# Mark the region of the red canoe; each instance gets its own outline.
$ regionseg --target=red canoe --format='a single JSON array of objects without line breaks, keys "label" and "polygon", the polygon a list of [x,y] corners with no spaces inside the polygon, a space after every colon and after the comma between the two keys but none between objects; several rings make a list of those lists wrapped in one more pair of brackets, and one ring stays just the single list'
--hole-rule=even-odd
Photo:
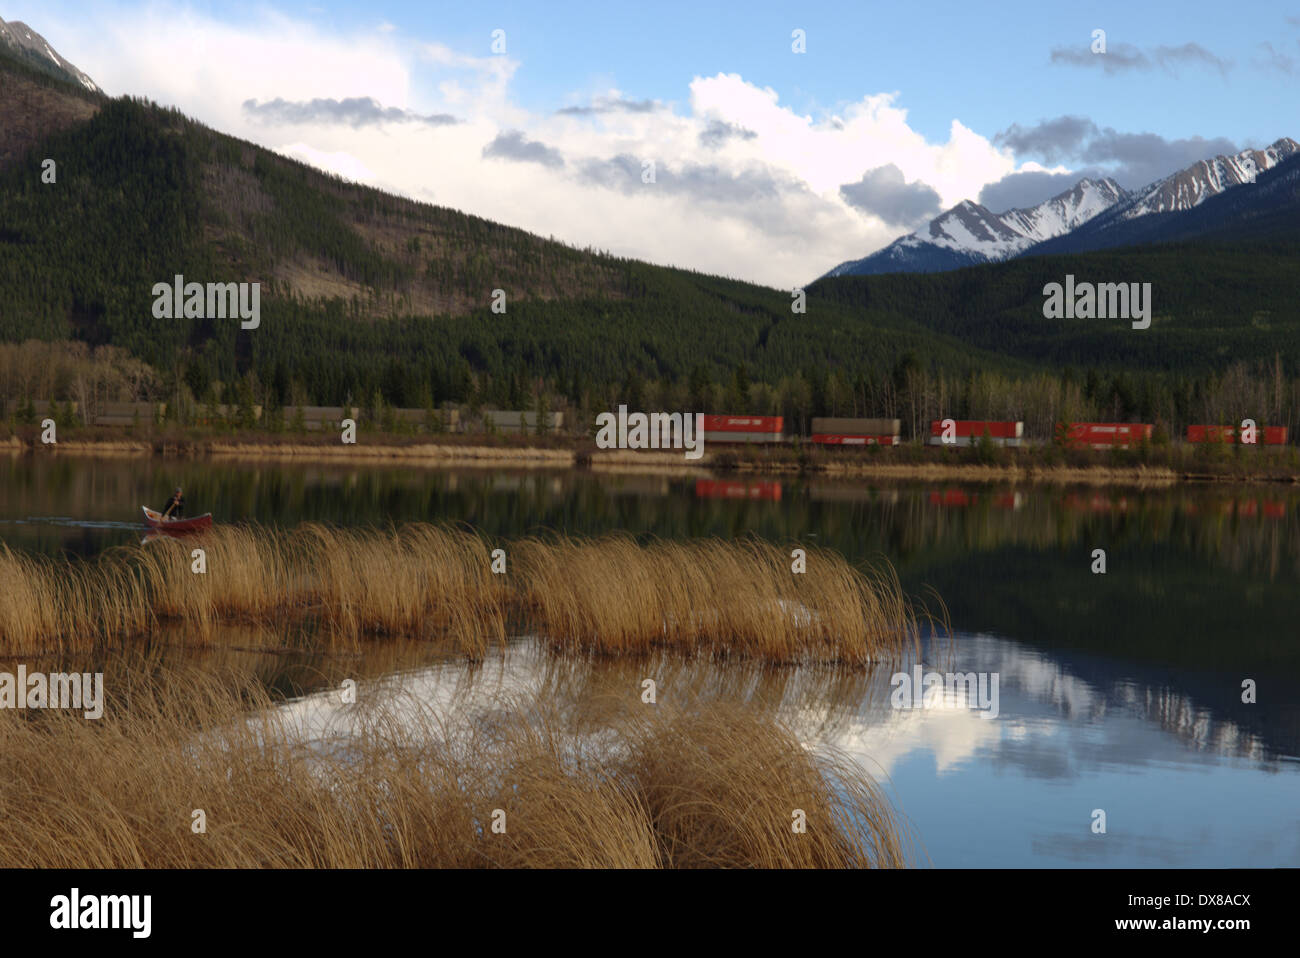
[{"label": "red canoe", "polygon": [[172,519],[163,517],[158,511],[146,507],[142,507],[145,517],[145,522],[149,527],[170,533],[185,533],[201,531],[209,528],[212,524],[212,517],[210,513],[191,518]]}]

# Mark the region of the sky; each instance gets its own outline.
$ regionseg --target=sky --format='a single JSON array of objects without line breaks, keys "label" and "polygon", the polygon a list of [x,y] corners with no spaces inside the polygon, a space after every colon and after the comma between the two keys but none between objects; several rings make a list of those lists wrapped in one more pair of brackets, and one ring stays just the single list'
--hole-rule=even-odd
[{"label": "sky", "polygon": [[1086,176],[1110,176],[1132,189],[1203,159],[1300,135],[1300,3],[1059,3],[707,2],[572,2],[490,3],[176,2],[169,0],[0,0],[0,19],[24,21],[111,95],[145,96],[222,130],[366,184],[486,217],[576,245],[789,289],[881,248],[964,199],[1000,210],[1041,202]]}]

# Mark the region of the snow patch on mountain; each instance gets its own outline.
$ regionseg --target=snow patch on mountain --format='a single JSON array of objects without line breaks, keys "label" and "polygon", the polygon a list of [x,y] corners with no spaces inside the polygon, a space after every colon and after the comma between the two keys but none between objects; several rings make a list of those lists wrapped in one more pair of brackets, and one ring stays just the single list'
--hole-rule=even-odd
[{"label": "snow patch on mountain", "polygon": [[1189,210],[1230,189],[1255,182],[1257,177],[1300,152],[1300,143],[1284,137],[1263,150],[1247,149],[1236,154],[1204,160],[1135,191],[1125,191],[1113,179],[1081,179],[1073,188],[1034,207],[996,214],[979,204],[966,200],[932,220],[925,228],[903,237],[869,257],[840,264],[826,276],[938,271],[1012,258],[1039,244],[1075,233],[1099,235],[1119,223],[1148,215]]},{"label": "snow patch on mountain", "polygon": [[864,259],[846,262],[830,272],[828,276],[901,271],[925,271],[1006,259],[1042,241],[1066,233],[1110,208],[1128,195],[1110,178],[1099,180],[1085,178],[1066,191],[1036,206],[996,213],[980,204],[966,200],[932,220],[925,228],[901,238],[883,250]]},{"label": "snow patch on mountain", "polygon": [[1119,219],[1130,219],[1144,215],[1191,209],[1213,196],[1240,185],[1254,182],[1259,174],[1268,170],[1300,150],[1300,144],[1289,138],[1282,138],[1263,150],[1246,149],[1232,156],[1219,156],[1204,160],[1135,192],[1131,200],[1116,213]]}]

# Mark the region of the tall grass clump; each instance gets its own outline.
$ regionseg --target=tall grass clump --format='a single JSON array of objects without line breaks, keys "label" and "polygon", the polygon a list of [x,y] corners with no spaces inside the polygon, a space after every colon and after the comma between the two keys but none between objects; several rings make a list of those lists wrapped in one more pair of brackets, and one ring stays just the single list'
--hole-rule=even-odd
[{"label": "tall grass clump", "polygon": [[234,525],[188,540],[167,538],[112,550],[93,560],[32,558],[0,546],[0,656],[74,650],[156,631],[160,625],[182,623],[192,642],[220,642],[217,626],[233,623],[260,624],[286,630],[307,625],[337,645],[354,646],[365,635],[447,639],[472,658],[504,643],[513,625],[534,629],[559,649],[618,655],[660,649],[779,662],[824,661],[857,665],[898,655],[918,639],[918,617],[890,567],[864,572],[833,552],[806,548],[807,572],[794,573],[789,549],[757,540],[638,543],[629,537],[530,539],[507,544],[509,575],[491,572],[491,545],[477,534],[456,527],[413,524],[391,529],[337,529],[310,522],[290,530]]},{"label": "tall grass clump", "polygon": [[[388,530],[337,530],[313,523],[286,531],[237,525],[186,539],[163,537],[138,546],[114,548],[94,560],[33,558],[0,546],[0,655],[76,650],[98,641],[119,639],[152,631],[161,622],[183,622],[193,641],[213,640],[217,625],[234,622],[256,622],[286,627],[306,621],[318,625],[331,640],[347,643],[363,635],[451,635],[466,654],[481,656],[492,641],[505,641],[507,598],[504,584],[490,573],[488,544],[474,534],[453,528],[418,525]],[[203,572],[196,571],[195,549],[202,549]]]},{"label": "tall grass clump", "polygon": [[114,556],[98,562],[63,560],[14,552],[6,545],[0,543],[0,656],[45,651],[73,651],[147,631],[154,620],[150,600],[149,585],[133,567]]},{"label": "tall grass clump", "polygon": [[[897,867],[911,862],[909,843],[887,798],[852,765],[805,748],[792,733],[737,706],[697,705],[677,710],[630,705],[600,740],[574,733],[564,714],[543,704],[437,715],[395,702],[364,707],[347,734],[309,740],[296,731],[291,710],[274,705],[259,686],[196,670],[123,671],[125,688],[114,685],[103,719],[88,722],[77,712],[48,711],[31,718],[11,711],[0,714],[0,867],[184,868],[205,867],[539,867]],[[806,831],[791,827],[796,808],[805,815]],[[205,831],[193,830],[195,809],[204,813]]]},{"label": "tall grass clump", "polygon": [[522,592],[544,635],[558,646],[613,655],[668,647],[683,652],[752,657],[774,662],[823,661],[858,664],[897,656],[918,641],[919,622],[891,567],[863,572],[832,551],[806,548],[806,572],[794,573],[790,549],[757,540],[636,543],[631,537],[618,535],[595,540],[525,540],[515,545]]}]

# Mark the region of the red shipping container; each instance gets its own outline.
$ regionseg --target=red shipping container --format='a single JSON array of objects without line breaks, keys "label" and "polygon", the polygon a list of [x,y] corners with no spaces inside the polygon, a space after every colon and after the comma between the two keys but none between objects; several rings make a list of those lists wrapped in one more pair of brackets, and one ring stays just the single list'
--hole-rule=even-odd
[{"label": "red shipping container", "polygon": [[1186,438],[1189,443],[1201,443],[1210,442],[1231,443],[1235,442],[1236,432],[1236,427],[1215,425],[1188,425]]},{"label": "red shipping container", "polygon": [[[1186,439],[1190,443],[1219,442],[1231,444],[1237,441],[1238,426],[1204,425],[1188,425]],[[1266,426],[1257,430],[1256,439],[1258,444],[1273,445],[1283,445],[1287,443],[1288,427]]]},{"label": "red shipping container", "polygon": [[706,430],[703,435],[705,441],[711,443],[727,443],[734,444],[757,443],[779,443],[784,441],[781,433],[718,431],[710,432]]},{"label": "red shipping container", "polygon": [[1069,426],[1067,434],[1067,441],[1070,445],[1113,446],[1128,446],[1143,440],[1150,440],[1154,429],[1154,424],[1114,423],[1074,423]]},{"label": "red shipping container", "polygon": [[[958,437],[980,438],[987,433],[991,438],[1020,438],[1023,433],[1023,421],[976,421],[954,420],[953,436]],[[943,420],[931,421],[930,431],[932,436],[943,436]]]},{"label": "red shipping container", "polygon": [[729,480],[711,480],[701,479],[696,481],[695,492],[696,496],[702,498],[715,498],[780,501],[782,492],[781,483],[772,481],[753,481],[749,482]]},{"label": "red shipping container", "polygon": [[704,432],[721,432],[774,433],[779,434],[783,432],[783,417],[714,415],[704,415]]},{"label": "red shipping container", "polygon": [[860,436],[833,434],[819,434],[812,435],[812,442],[817,443],[835,445],[898,445],[900,441],[899,436]]},{"label": "red shipping container", "polygon": [[971,504],[971,496],[963,490],[953,489],[948,489],[941,492],[933,491],[929,493],[929,501],[931,505],[937,505],[959,507],[965,507]]}]

